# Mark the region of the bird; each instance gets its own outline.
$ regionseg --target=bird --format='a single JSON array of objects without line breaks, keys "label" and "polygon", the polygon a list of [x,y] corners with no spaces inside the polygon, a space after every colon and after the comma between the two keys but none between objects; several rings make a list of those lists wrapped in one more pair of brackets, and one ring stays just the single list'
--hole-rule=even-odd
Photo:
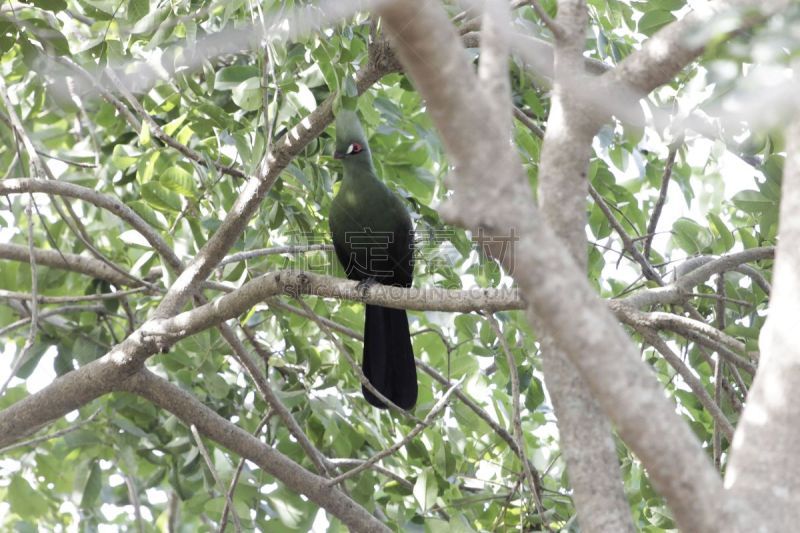
[{"label": "bird", "polygon": [[[342,160],[343,178],[338,192],[332,201],[329,213],[329,226],[336,255],[348,279],[360,281],[359,287],[367,287],[372,283],[409,288],[412,284],[414,261],[414,236],[411,218],[400,198],[377,176],[366,136],[356,113],[342,108],[336,115],[336,141],[334,158]],[[362,369],[367,379],[377,391],[402,409],[411,409],[416,403],[418,392],[416,369],[406,310],[366,304],[365,315]],[[362,393],[369,404],[380,409],[388,406],[362,385]]]}]

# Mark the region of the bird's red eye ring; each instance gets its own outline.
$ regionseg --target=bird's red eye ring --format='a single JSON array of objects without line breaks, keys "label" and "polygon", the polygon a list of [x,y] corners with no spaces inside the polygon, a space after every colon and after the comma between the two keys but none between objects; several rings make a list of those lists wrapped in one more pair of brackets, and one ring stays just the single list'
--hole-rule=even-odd
[{"label": "bird's red eye ring", "polygon": [[350,153],[353,154],[359,153],[363,150],[362,146],[358,143],[352,143]]}]

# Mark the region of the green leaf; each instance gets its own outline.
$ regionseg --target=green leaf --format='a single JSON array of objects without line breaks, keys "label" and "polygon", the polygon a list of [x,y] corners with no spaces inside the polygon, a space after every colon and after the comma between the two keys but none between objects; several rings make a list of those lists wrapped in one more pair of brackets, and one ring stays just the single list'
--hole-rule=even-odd
[{"label": "green leaf", "polygon": [[19,24],[27,31],[29,35],[39,42],[48,54],[62,56],[70,54],[69,44],[64,35],[57,29],[44,20],[32,18],[19,20]]},{"label": "green leaf", "polygon": [[422,511],[426,511],[434,505],[438,496],[438,487],[435,474],[429,470],[423,470],[418,477],[413,489],[413,494],[415,499],[418,503]]},{"label": "green leaf", "polygon": [[132,209],[150,225],[158,229],[166,229],[160,218],[155,215],[149,204],[140,200],[136,200],[127,204]]},{"label": "green leaf", "polygon": [[20,475],[15,475],[12,478],[7,490],[7,495],[6,500],[10,506],[10,510],[24,519],[28,518],[37,519],[44,515],[47,512],[48,506],[46,502],[36,490]]},{"label": "green leaf", "polygon": [[313,94],[305,84],[298,84],[297,90],[286,95],[287,101],[293,104],[293,105],[298,112],[309,112],[316,109],[316,101]]},{"label": "green leaf", "polygon": [[179,165],[174,165],[167,169],[159,178],[159,183],[168,189],[187,197],[194,197],[196,194],[196,187],[191,174]]},{"label": "green leaf", "polygon": [[142,198],[152,207],[163,212],[168,212],[172,211],[176,212],[180,211],[182,206],[180,196],[176,193],[153,181],[142,184],[141,189]]},{"label": "green leaf", "polygon": [[80,505],[81,509],[89,509],[94,506],[100,494],[102,486],[102,473],[99,465],[97,461],[93,461],[90,468],[90,472],[85,485]]},{"label": "green leaf", "polygon": [[263,104],[262,93],[260,85],[260,78],[254,77],[242,82],[232,89],[232,99],[239,107],[246,111],[253,111],[261,108]]},{"label": "green leaf", "polygon": [[135,23],[147,16],[150,11],[150,7],[149,0],[132,0],[127,3],[127,20],[132,23]]},{"label": "green leaf", "polygon": [[732,199],[732,201],[736,207],[748,213],[759,213],[777,208],[776,202],[770,200],[764,196],[761,192],[753,190],[743,190],[736,194]]},{"label": "green leaf", "polygon": [[235,88],[245,81],[253,78],[258,79],[260,75],[259,69],[255,66],[234,65],[220,69],[216,74],[214,81],[214,88],[221,91],[230,90]]},{"label": "green leaf", "polygon": [[533,411],[546,400],[545,399],[543,387],[541,382],[537,377],[532,377],[530,384],[525,395],[525,406],[528,410]]},{"label": "green leaf", "polygon": [[141,156],[141,153],[137,151],[129,145],[118,144],[115,145],[112,153],[111,162],[114,167],[119,170],[125,170],[136,163]]},{"label": "green leaf", "polygon": [[230,387],[224,379],[217,374],[213,373],[203,375],[205,388],[211,396],[219,400],[226,398],[230,390]]},{"label": "green leaf", "polygon": [[44,354],[51,345],[51,342],[37,341],[31,348],[27,355],[27,359],[17,372],[16,376],[21,379],[27,379],[33,372]]},{"label": "green leaf", "polygon": [[714,244],[714,252],[718,254],[729,251],[735,245],[735,239],[733,235],[721,219],[716,214],[708,212],[707,218],[711,224],[712,231],[714,234],[715,239]]},{"label": "green leaf", "polygon": [[672,239],[674,244],[691,255],[700,253],[710,246],[713,240],[713,236],[709,230],[701,226],[691,219],[685,218],[680,218],[673,224],[672,233],[673,231]]},{"label": "green leaf", "polygon": [[659,29],[665,25],[677,19],[671,12],[663,10],[654,10],[646,12],[638,22],[638,30],[646,35],[652,35]]},{"label": "green leaf", "polygon": [[[147,12],[143,17],[139,19],[129,31],[135,35],[139,35],[148,34],[154,32],[159,26],[169,15],[171,11],[168,7],[164,6],[155,10]],[[152,44],[157,44],[157,40],[153,39]]]},{"label": "green leaf", "polygon": [[54,12],[54,13],[63,10],[67,8],[67,4],[65,0],[29,0],[31,3],[41,9]]}]

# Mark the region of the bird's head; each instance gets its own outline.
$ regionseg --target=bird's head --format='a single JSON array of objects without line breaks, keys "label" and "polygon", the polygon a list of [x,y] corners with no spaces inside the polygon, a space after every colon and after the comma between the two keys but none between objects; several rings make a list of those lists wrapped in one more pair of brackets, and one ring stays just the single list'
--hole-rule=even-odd
[{"label": "bird's head", "polygon": [[365,159],[369,160],[369,149],[365,133],[355,112],[347,110],[342,110],[337,114],[336,121],[336,147],[333,158],[353,161]]}]

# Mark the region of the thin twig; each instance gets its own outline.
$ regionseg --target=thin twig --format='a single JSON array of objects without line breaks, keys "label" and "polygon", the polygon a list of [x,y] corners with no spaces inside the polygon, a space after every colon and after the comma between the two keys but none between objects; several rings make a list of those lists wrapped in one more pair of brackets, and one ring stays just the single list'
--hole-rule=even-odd
[{"label": "thin twig", "polygon": [[130,501],[134,509],[134,513],[135,519],[139,533],[144,533],[145,531],[143,520],[142,518],[140,501],[137,488],[132,477],[123,472],[122,475],[125,481]]},{"label": "thin twig", "polygon": [[682,136],[670,146],[663,174],[658,198],[654,206],[647,228],[643,249],[643,256],[649,260],[652,242],[657,230],[657,226],[662,210],[667,198],[668,188],[677,152],[680,147],[683,143],[683,138]]},{"label": "thin twig", "polygon": [[[330,469],[325,462],[325,457],[313,444],[289,411],[269,384],[264,374],[250,355],[231,327],[224,323],[220,323],[219,329],[223,337],[233,350],[237,360],[246,371],[248,375],[253,381],[264,399],[270,407],[281,419],[285,423],[288,430],[305,452],[321,475],[330,475]],[[206,299],[201,299],[202,303],[207,303]]]},{"label": "thin twig", "polygon": [[[156,290],[156,286],[144,280],[139,279],[109,260],[92,244],[91,239],[81,220],[77,215],[69,202],[65,202],[63,207],[55,196],[51,196],[51,204],[67,227],[74,233],[92,255],[122,276],[133,281],[137,284]],[[0,81],[0,96],[5,104],[15,137],[21,141],[28,155],[33,175],[40,179],[55,180],[55,177],[47,166],[38,155],[31,139],[25,130],[8,97],[5,84]],[[53,247],[58,249],[58,243],[53,242]],[[65,209],[69,216],[65,215]]]},{"label": "thin twig", "polygon": [[168,520],[167,529],[168,533],[175,533],[177,530],[177,524],[180,508],[180,501],[176,491],[173,489],[170,493],[168,511]]},{"label": "thin twig", "polygon": [[[232,507],[228,503],[232,502],[235,490],[246,460],[247,459],[241,458],[238,464],[230,483],[224,507],[223,508],[219,524],[218,531],[220,533],[224,533],[227,525],[229,512]],[[269,411],[262,419],[257,426],[253,433],[256,437],[261,431],[273,414],[273,413]]]},{"label": "thin twig", "polygon": [[[130,105],[148,125],[154,136],[166,145],[174,149],[189,159],[205,166],[210,162],[201,154],[189,147],[181,143],[166,133],[149,113],[148,113],[136,98],[127,88],[111,69],[106,69],[105,73],[114,85],[116,89],[120,92]],[[230,166],[223,165],[217,162],[211,162],[211,165],[221,173],[230,175],[239,178],[246,178],[245,174],[239,170]],[[140,134],[142,130],[138,129],[135,133]]]},{"label": "thin twig", "polygon": [[513,106],[513,113],[514,117],[518,120],[524,125],[539,138],[542,139],[545,133],[543,129],[538,125],[519,108],[517,106]]},{"label": "thin twig", "polygon": [[312,313],[310,314],[305,310],[283,302],[276,298],[269,298],[266,303],[271,307],[275,307],[313,320],[317,320],[332,330],[342,333],[352,338],[363,342],[364,338],[362,334],[354,330],[327,318]]},{"label": "thin twig", "polygon": [[199,450],[204,459],[215,482],[219,490],[224,493],[226,500],[226,504],[230,507],[237,533],[241,533],[242,529],[241,523],[238,514],[234,508],[230,493],[224,489],[222,481],[219,477],[213,462],[204,444],[195,424],[191,424],[190,428],[196,442]]},{"label": "thin twig", "polygon": [[537,0],[530,0],[528,2],[548,29],[550,29],[556,39],[561,39],[564,35],[564,30],[544,9]]},{"label": "thin twig", "polygon": [[693,292],[691,296],[695,298],[701,298],[712,299],[716,300],[716,304],[727,302],[733,303],[742,306],[750,306],[753,304],[747,301],[728,297],[726,296],[721,296],[718,294],[709,294]]},{"label": "thin twig", "polygon": [[734,429],[731,423],[727,420],[718,403],[713,400],[706,390],[703,384],[682,361],[680,357],[671,350],[666,342],[660,337],[656,331],[648,327],[636,328],[646,341],[657,350],[678,373],[712,417],[716,426],[723,432],[729,441],[733,438]]},{"label": "thin twig", "polygon": [[400,441],[388,448],[374,455],[358,466],[328,481],[327,484],[331,486],[335,485],[369,468],[374,464],[382,459],[391,455],[413,440],[421,431],[430,425],[435,417],[446,407],[448,400],[452,394],[460,385],[464,379],[464,377],[454,383],[451,387],[433,407],[425,418],[420,422]]},{"label": "thin twig", "polygon": [[[716,325],[719,330],[725,329],[725,287],[724,274],[718,274],[716,282],[716,288],[717,294],[720,298],[716,303],[715,309],[716,317]],[[716,364],[714,370],[714,400],[717,405],[721,405],[721,384],[725,363],[722,357],[718,354],[716,360]],[[714,464],[717,469],[721,470],[721,462],[722,448],[721,435],[716,418],[713,430],[712,448]],[[728,442],[731,442],[730,437]]]},{"label": "thin twig", "polygon": [[[56,308],[40,311],[38,317],[40,323],[42,323],[43,319],[51,316],[74,312],[82,313],[85,312],[101,314],[108,311],[103,305],[94,305],[90,306],[82,305],[67,305]],[[0,337],[7,334],[13,330],[28,324],[32,320],[30,316],[25,317],[11,323],[0,329]],[[28,314],[30,310],[18,302],[18,306],[10,306],[23,314]]]},{"label": "thin twig", "polygon": [[225,258],[218,264],[217,268],[220,268],[228,264],[242,261],[264,256],[282,254],[297,254],[318,251],[323,251],[328,252],[334,250],[333,245],[329,244],[310,244],[308,245],[290,245],[267,248],[262,249],[250,250],[233,254]]},{"label": "thin twig", "polygon": [[611,225],[619,235],[622,241],[624,247],[642,268],[642,271],[646,278],[655,281],[663,286],[665,284],[660,274],[657,272],[646,258],[638,249],[631,238],[622,226],[616,219],[602,196],[591,184],[588,184],[590,194]]},{"label": "thin twig", "polygon": [[[0,290],[0,299],[26,300],[31,302],[35,301],[40,304],[52,304],[71,303],[88,302],[102,300],[108,300],[122,298],[129,295],[146,291],[147,289],[143,287],[98,294],[79,296],[53,296],[35,295],[32,293],[26,293],[4,290]],[[31,256],[31,265],[35,268],[35,258]]]},{"label": "thin twig", "polygon": [[516,366],[516,362],[506,339],[496,319],[492,314],[486,313],[485,318],[497,337],[508,364],[511,382],[512,394],[512,417],[515,436],[520,452],[520,459],[523,466],[524,477],[527,481],[535,506],[540,516],[541,522],[549,529],[546,523],[546,518],[540,495],[537,489],[537,485],[530,467],[525,448],[524,436],[521,423],[520,392],[519,374]]},{"label": "thin twig", "polygon": [[[376,464],[372,464],[370,468],[379,473],[393,480],[406,489],[413,492],[414,484],[404,477],[391,471],[386,468]],[[363,459],[349,458],[332,458],[328,460],[335,466],[340,469],[356,467],[360,466],[367,461]]]},{"label": "thin twig", "polygon": [[[454,394],[461,401],[490,427],[502,440],[506,442],[511,450],[522,460],[521,449],[512,435],[504,428],[498,424],[486,410],[481,408],[474,400],[461,390],[457,389]],[[330,328],[363,342],[363,335],[336,322],[284,303],[276,299],[272,299],[267,302],[272,306],[278,307],[307,318],[320,321]],[[449,388],[453,384],[437,370],[421,360],[415,360],[416,366],[442,385]],[[442,341],[449,353],[453,348],[438,330],[427,328],[411,334],[416,335],[426,332],[436,333]],[[528,459],[528,467],[532,473],[538,491],[541,487],[540,474]]]},{"label": "thin twig", "polygon": [[322,322],[304,300],[298,298],[297,300],[306,312],[307,315],[315,321],[320,328],[337,348],[341,354],[348,362],[358,378],[361,384],[392,410],[415,421],[418,425],[421,421],[409,411],[398,406],[393,402],[387,398],[371,384],[364,374],[360,366],[352,357],[347,349],[335,335],[328,328],[326,324]]}]

